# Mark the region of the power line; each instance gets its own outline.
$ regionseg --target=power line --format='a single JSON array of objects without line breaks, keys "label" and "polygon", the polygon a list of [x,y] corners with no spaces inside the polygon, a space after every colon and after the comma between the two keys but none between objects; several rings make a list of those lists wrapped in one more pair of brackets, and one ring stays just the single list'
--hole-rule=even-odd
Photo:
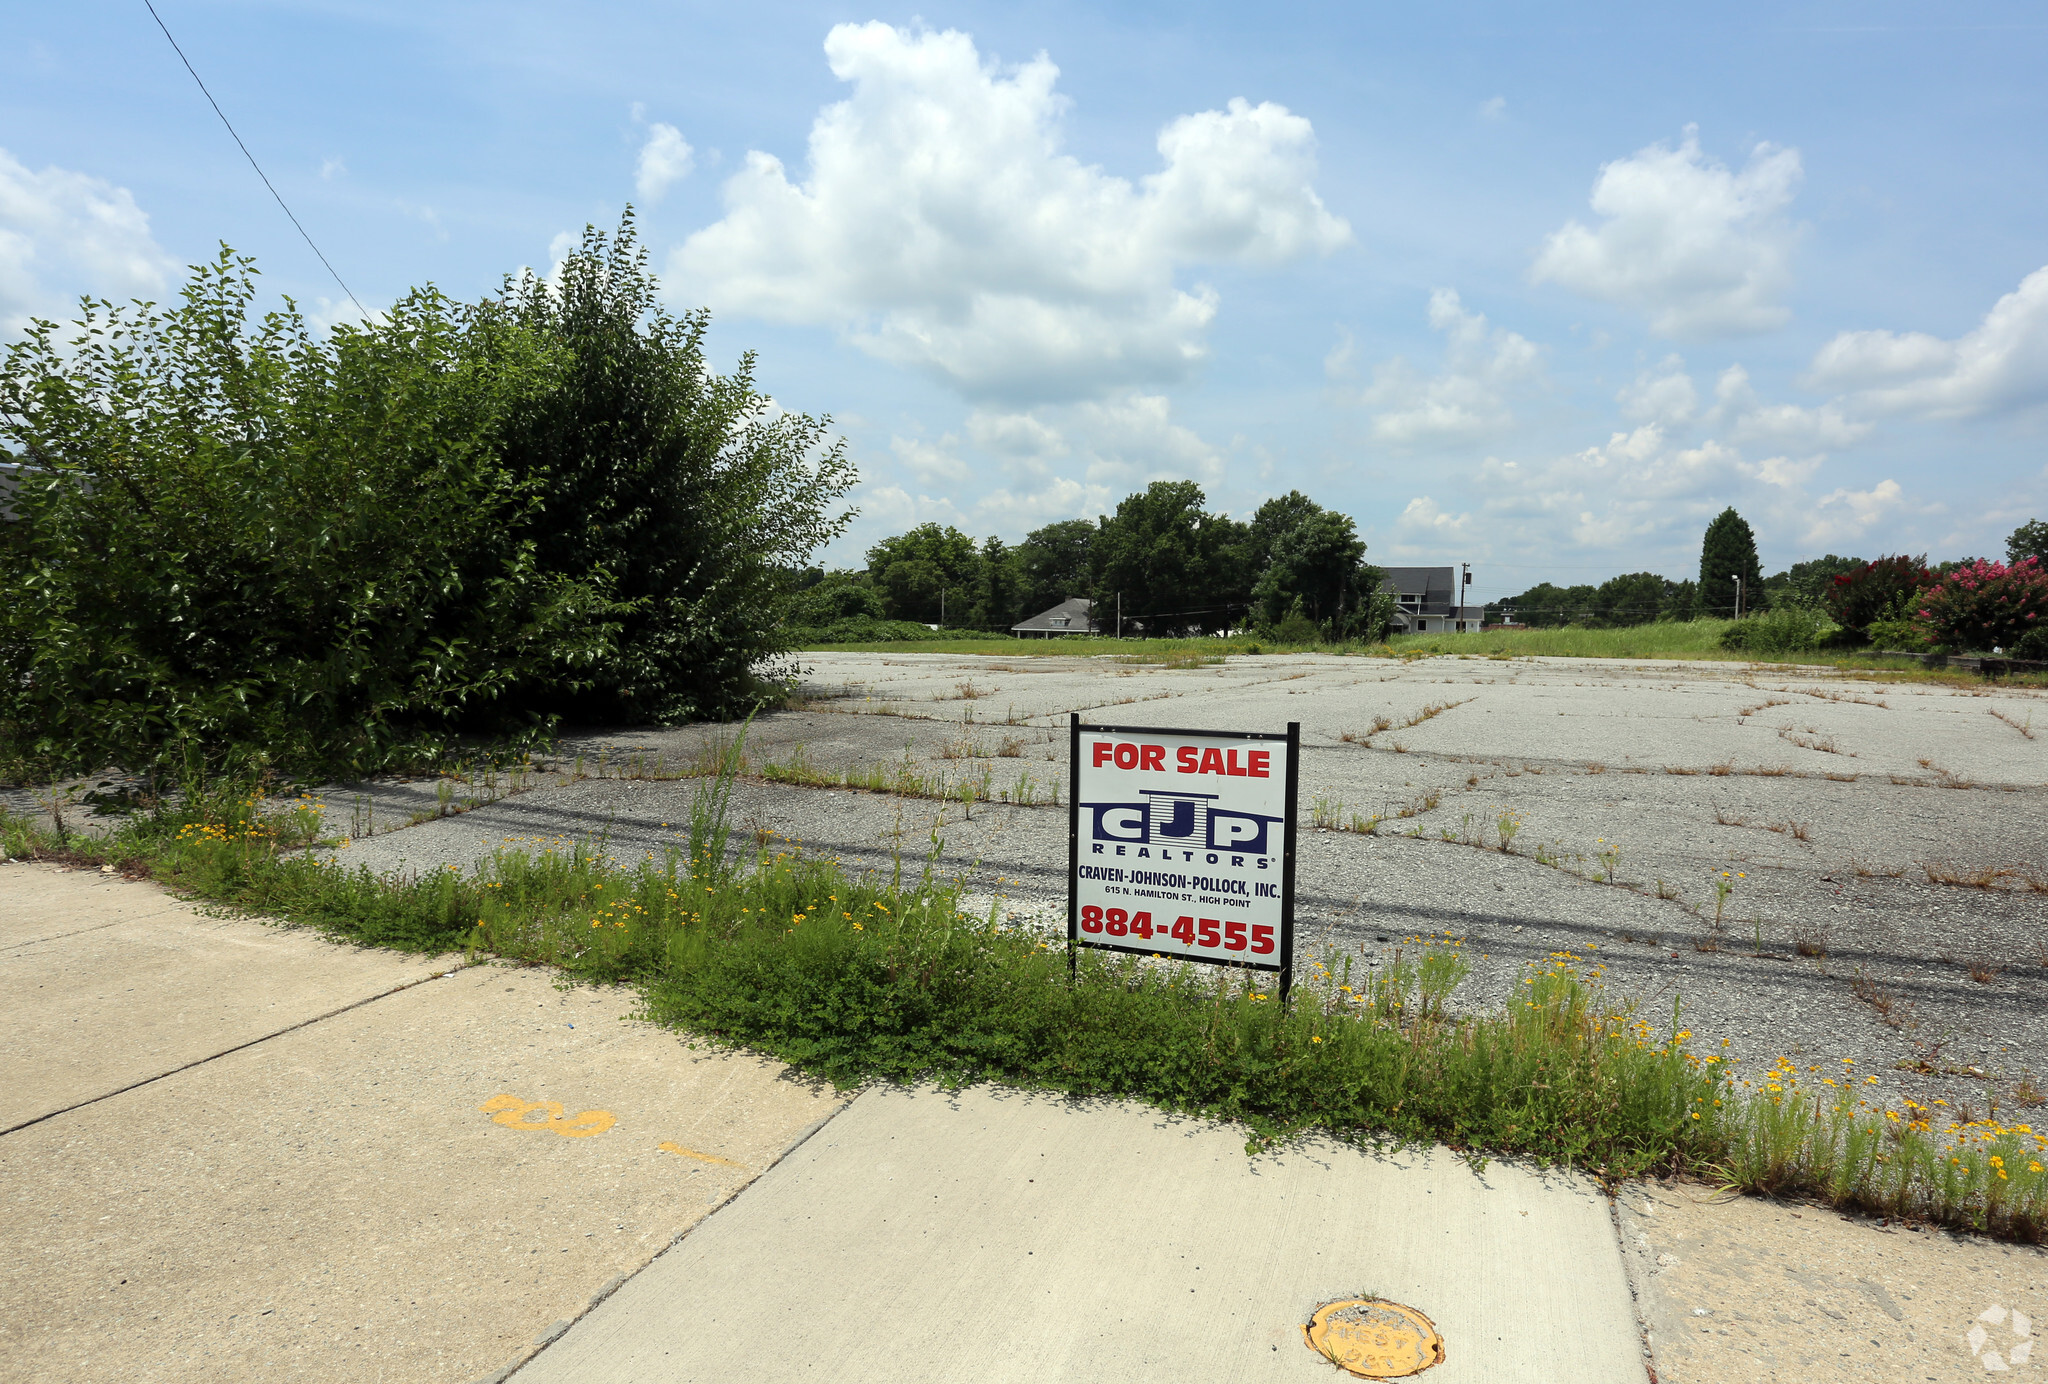
[{"label": "power line", "polygon": [[190,74],[272,196],[321,262],[362,316],[367,319],[369,314],[325,256],[266,175],[180,47],[155,9],[152,0],[144,0],[145,5]]}]

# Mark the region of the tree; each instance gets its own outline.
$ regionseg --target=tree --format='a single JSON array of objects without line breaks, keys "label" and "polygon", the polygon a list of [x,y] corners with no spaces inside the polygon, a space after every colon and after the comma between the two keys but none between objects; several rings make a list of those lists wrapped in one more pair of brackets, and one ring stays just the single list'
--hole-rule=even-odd
[{"label": "tree", "polygon": [[2016,564],[2029,557],[2040,559],[2044,563],[2048,563],[2048,521],[2032,520],[2016,528],[2008,539],[2006,547],[2008,562]]},{"label": "tree", "polygon": [[889,617],[931,624],[942,623],[942,617],[966,622],[972,619],[983,581],[982,559],[973,538],[952,527],[927,522],[902,535],[884,539],[867,552],[869,571],[885,596]]},{"label": "tree", "polygon": [[997,537],[991,536],[984,541],[981,556],[981,581],[976,603],[975,622],[979,627],[1003,631],[1035,611],[1023,610],[1023,577],[1015,553]]},{"label": "tree", "polygon": [[1094,617],[1099,625],[1113,625],[1120,595],[1124,623],[1139,619],[1152,634],[1221,621],[1221,612],[1210,613],[1212,561],[1218,554],[1217,534],[1203,535],[1203,527],[1211,522],[1200,487],[1192,481],[1159,481],[1120,502],[1116,514],[1102,519],[1097,540],[1099,555],[1094,593]]},{"label": "tree", "polygon": [[577,581],[604,572],[627,604],[615,651],[576,689],[551,678],[525,682],[518,700],[535,713],[563,713],[604,722],[676,720],[741,713],[759,701],[758,669],[786,649],[788,572],[846,527],[852,512],[832,512],[857,476],[824,419],[781,410],[755,386],[753,353],[744,354],[731,376],[710,371],[703,352],[708,312],[671,316],[663,308],[629,209],[612,235],[590,228],[549,281],[527,272],[470,312],[470,347],[485,362],[508,343],[536,342],[553,364],[547,388],[519,401],[501,435],[505,464],[541,497],[543,513],[528,529],[541,569]]},{"label": "tree", "polygon": [[790,605],[790,619],[799,626],[814,628],[860,618],[882,619],[887,615],[883,599],[867,572],[841,571],[822,573],[819,579],[796,594]]},{"label": "tree", "polygon": [[1361,611],[1364,542],[1357,537],[1351,518],[1316,508],[1271,543],[1268,563],[1252,593],[1260,622],[1267,627],[1278,626],[1296,607],[1329,636],[1342,637]]},{"label": "tree", "polygon": [[1590,585],[1561,588],[1545,581],[1502,603],[1503,610],[1511,612],[1516,620],[1532,627],[1554,627],[1586,622],[1599,616],[1598,590]]},{"label": "tree", "polygon": [[1980,560],[1949,573],[1922,597],[1919,613],[1943,643],[1964,650],[2014,649],[2018,645],[2032,653],[2048,623],[2048,562],[2032,556],[2010,565]]},{"label": "tree", "polygon": [[1935,583],[1935,577],[1926,567],[1925,557],[1887,556],[1831,578],[1822,601],[1831,618],[1844,627],[1861,633],[1875,622],[1905,619],[1919,602],[1920,593]]},{"label": "tree", "polygon": [[1689,621],[1697,615],[1698,590],[1697,583],[1689,578],[1681,582],[1671,584],[1665,594],[1665,599],[1659,610],[1658,619],[1665,621]]},{"label": "tree", "polygon": [[1657,619],[1669,600],[1673,584],[1659,574],[1643,572],[1613,577],[1596,589],[1592,603],[1599,623],[1611,626],[1627,626],[1652,622]]},{"label": "tree", "polygon": [[1819,607],[1825,605],[1827,593],[1836,577],[1855,572],[1867,565],[1862,559],[1829,554],[1821,558],[1795,563],[1787,570],[1766,578],[1763,584],[1764,603],[1775,609],[1789,605]]},{"label": "tree", "polygon": [[1013,553],[1022,582],[1021,607],[1026,617],[1046,610],[1074,596],[1089,596],[1095,585],[1095,549],[1098,527],[1095,521],[1077,519],[1050,524],[1029,534]]},{"label": "tree", "polygon": [[1730,618],[1737,612],[1738,577],[1743,595],[1742,606],[1746,611],[1758,607],[1762,580],[1753,531],[1731,506],[1709,523],[1703,538],[1699,585],[1699,613]]}]

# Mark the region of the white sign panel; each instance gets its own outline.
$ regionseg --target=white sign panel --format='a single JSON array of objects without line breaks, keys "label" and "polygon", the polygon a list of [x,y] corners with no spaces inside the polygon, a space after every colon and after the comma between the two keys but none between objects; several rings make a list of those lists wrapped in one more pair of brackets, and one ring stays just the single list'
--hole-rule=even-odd
[{"label": "white sign panel", "polygon": [[1069,939],[1073,944],[1278,971],[1286,978],[1292,960],[1293,831],[1298,762],[1298,727],[1276,734],[1088,726],[1072,721]]}]

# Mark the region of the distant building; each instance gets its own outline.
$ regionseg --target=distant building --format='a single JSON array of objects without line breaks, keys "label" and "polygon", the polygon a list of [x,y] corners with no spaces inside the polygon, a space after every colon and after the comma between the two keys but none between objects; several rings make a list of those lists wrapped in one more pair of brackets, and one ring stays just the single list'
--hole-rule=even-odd
[{"label": "distant building", "polygon": [[1433,633],[1478,631],[1483,625],[1484,607],[1457,604],[1457,569],[1450,567],[1389,567],[1379,590],[1393,594],[1395,604],[1390,633]]},{"label": "distant building", "polygon": [[1101,632],[1090,615],[1091,603],[1087,598],[1071,597],[1057,605],[1012,626],[1011,630],[1016,636],[1049,638],[1058,635],[1079,634],[1092,635]]}]

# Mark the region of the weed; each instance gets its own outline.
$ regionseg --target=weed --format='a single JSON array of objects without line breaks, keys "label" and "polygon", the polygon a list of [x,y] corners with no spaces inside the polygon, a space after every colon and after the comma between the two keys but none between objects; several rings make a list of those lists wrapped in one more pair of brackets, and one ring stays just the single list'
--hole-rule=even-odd
[{"label": "weed", "polygon": [[1461,701],[1429,704],[1411,718],[1401,724],[1401,728],[1412,728],[1420,725],[1449,710],[1468,703],[1473,698],[1467,698]]},{"label": "weed", "polygon": [[1788,835],[1800,841],[1807,841],[1811,838],[1809,824],[1791,820],[1783,822],[1768,824],[1764,828],[1775,833]]},{"label": "weed", "polygon": [[1790,700],[1781,698],[1772,698],[1760,703],[1739,710],[1736,714],[1739,721],[1755,715],[1764,710],[1779,706],[1790,705]]},{"label": "weed", "polygon": [[2048,1104],[2048,1096],[2034,1080],[2030,1074],[2024,1074],[2016,1081],[2012,1089],[2011,1098],[2014,1104],[2022,1108],[2038,1108]]},{"label": "weed", "polygon": [[1945,861],[1930,860],[1922,862],[1922,869],[1929,883],[1983,889],[1998,889],[2000,881],[2013,875],[2015,871],[1989,866],[1961,866]]},{"label": "weed", "polygon": [[1523,816],[1518,810],[1504,809],[1497,814],[1496,823],[1500,852],[1509,854],[1513,854],[1513,840],[1523,826]]},{"label": "weed", "polygon": [[1803,732],[1795,732],[1790,726],[1779,728],[1777,733],[1780,738],[1803,748],[1829,754],[1843,754],[1836,744],[1832,737],[1821,735],[1814,727],[1807,727]]},{"label": "weed", "polygon": [[1746,817],[1733,813],[1724,808],[1717,807],[1715,813],[1715,820],[1718,824],[1726,826],[1745,826],[1749,823]]},{"label": "weed", "polygon": [[1851,981],[1851,992],[1854,997],[1872,1008],[1879,1020],[1888,1027],[1899,1030],[1917,1027],[1911,1003],[1902,999],[1896,991],[1883,986],[1864,974],[1859,967]]},{"label": "weed", "polygon": [[1000,742],[997,752],[998,757],[1009,758],[1021,758],[1023,753],[1023,741],[1015,737],[1004,736]]},{"label": "weed", "polygon": [[1979,959],[1967,963],[1966,970],[1971,980],[1980,984],[1988,984],[1995,980],[2002,972],[2002,968],[1994,965],[1987,961]]},{"label": "weed", "polygon": [[1824,927],[1811,927],[1794,933],[1795,950],[1799,956],[1809,958],[1823,958],[1827,956],[1831,938],[1829,930]]},{"label": "weed", "polygon": [[1666,766],[1664,771],[1667,775],[1680,776],[1695,776],[1700,772],[1695,768],[1675,766]]},{"label": "weed", "polygon": [[1660,877],[1655,882],[1654,896],[1660,900],[1673,901],[1681,901],[1681,896],[1678,890],[1673,886],[1669,885]]},{"label": "weed", "polygon": [[1709,767],[1707,771],[1708,775],[1716,777],[1726,777],[1733,773],[1732,761],[1721,761]]},{"label": "weed", "polygon": [[1735,890],[1737,881],[1746,877],[1746,873],[1722,870],[1712,884],[1715,894],[1715,909],[1713,925],[1716,929],[1721,927],[1726,901]]},{"label": "weed", "polygon": [[1996,709],[1990,709],[1989,714],[2004,723],[2016,730],[2024,737],[2030,740],[2035,739],[2034,734],[2031,730],[2031,711],[2024,723],[2016,721],[2005,713]]},{"label": "weed", "polygon": [[1600,775],[1606,772],[1607,766],[1603,763],[1595,761],[1587,763],[1585,771],[1588,775]]}]

